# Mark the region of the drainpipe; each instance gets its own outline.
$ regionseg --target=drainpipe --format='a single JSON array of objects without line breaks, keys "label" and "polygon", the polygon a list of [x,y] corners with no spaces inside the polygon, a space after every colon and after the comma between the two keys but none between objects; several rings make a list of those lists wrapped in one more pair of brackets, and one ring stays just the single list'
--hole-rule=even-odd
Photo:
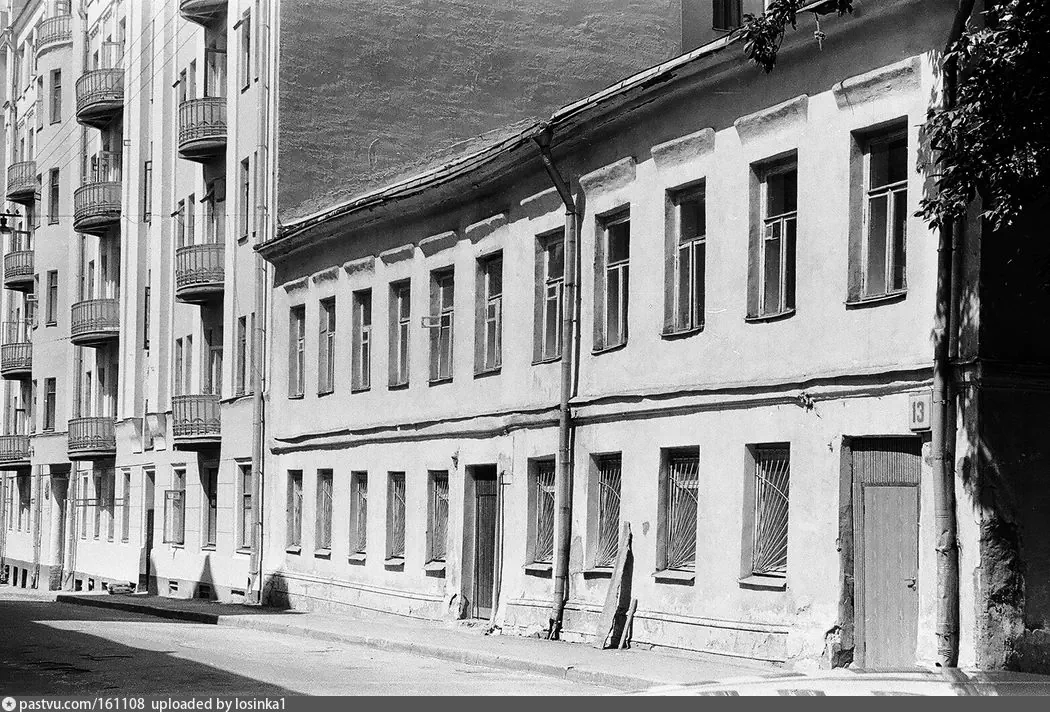
[{"label": "drainpipe", "polygon": [[556,538],[554,548],[553,595],[547,639],[556,640],[560,637],[564,609],[568,594],[568,570],[570,547],[572,454],[570,400],[572,393],[572,380],[575,337],[577,210],[568,186],[554,163],[549,149],[554,132],[548,124],[534,139],[539,147],[544,167],[565,206],[564,268],[562,306],[561,379],[559,419],[559,468],[556,479],[555,498],[555,526]]},{"label": "drainpipe", "polygon": [[[956,306],[953,296],[953,267],[955,260],[956,222],[948,221],[941,225],[938,237],[935,320],[933,333],[934,351],[931,429],[935,510],[937,581],[936,635],[937,639],[937,666],[951,668],[957,667],[959,652],[959,569],[956,508],[954,492],[954,453],[955,424],[951,416],[950,350],[953,314]],[[943,66],[944,78],[943,109],[948,110],[955,106],[958,68],[954,59],[946,59]],[[974,5],[974,0],[960,0],[945,51],[949,51],[961,36]]]}]

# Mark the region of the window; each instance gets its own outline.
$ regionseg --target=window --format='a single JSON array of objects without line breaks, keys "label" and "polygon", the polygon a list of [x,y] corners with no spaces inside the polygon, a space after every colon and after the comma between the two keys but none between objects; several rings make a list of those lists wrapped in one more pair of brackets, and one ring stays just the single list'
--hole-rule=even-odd
[{"label": "window", "polygon": [[697,449],[669,451],[665,453],[661,494],[662,504],[661,508],[663,536],[662,568],[666,570],[693,570],[695,563],[698,502],[699,467],[699,454]]},{"label": "window", "polygon": [[668,245],[668,264],[673,265],[673,273],[668,272],[665,293],[665,334],[683,333],[702,329],[704,320],[706,241],[706,217],[704,188],[699,188],[674,195],[671,202],[672,216]]},{"label": "window", "polygon": [[502,335],[502,292],[503,266],[502,253],[478,260],[475,332],[475,373],[485,373],[498,370],[501,365]]},{"label": "window", "polygon": [[183,339],[179,338],[175,340],[174,364],[173,371],[173,395],[182,395],[184,392],[184,373],[185,351]]},{"label": "window", "polygon": [[105,503],[105,484],[103,475],[99,474],[93,478],[94,482],[94,522],[93,539],[100,539],[101,529],[101,525]]},{"label": "window", "polygon": [[349,551],[360,558],[364,556],[367,546],[367,472],[352,472],[351,477],[350,506],[350,534]]},{"label": "window", "polygon": [[196,202],[196,198],[194,194],[190,194],[187,199],[185,205],[185,226],[184,245],[192,245],[196,243],[195,235],[196,217],[195,210]]},{"label": "window", "polygon": [[885,296],[901,292],[906,288],[906,268],[907,178],[907,137],[902,131],[868,140],[865,155],[865,193],[862,265],[862,298]]},{"label": "window", "polygon": [[408,385],[409,381],[409,346],[410,324],[410,285],[408,281],[393,283],[390,290],[390,344],[388,385],[392,387]]},{"label": "window", "polygon": [[595,350],[602,350],[626,344],[628,336],[629,256],[630,248],[630,228],[629,215],[625,213],[603,221],[600,242],[601,255],[600,271],[595,283],[602,291],[597,295],[596,306],[600,311],[596,316]]},{"label": "window", "polygon": [[80,489],[80,498],[77,503],[80,511],[80,538],[86,540],[87,536],[90,496],[89,494],[90,478],[86,475],[81,478]]},{"label": "window", "polygon": [[246,391],[247,362],[247,316],[242,316],[237,319],[236,336],[235,381],[235,394],[239,396],[244,395]]},{"label": "window", "polygon": [[351,387],[353,391],[367,390],[370,386],[371,356],[371,339],[372,309],[371,290],[362,290],[353,293],[352,334],[352,382]]},{"label": "window", "polygon": [[564,274],[564,232],[560,230],[557,234],[537,238],[535,304],[534,363],[560,358],[561,352],[562,307]]},{"label": "window", "polygon": [[152,160],[146,160],[143,165],[142,184],[142,194],[141,198],[142,208],[142,220],[147,223],[151,222],[152,214],[152,195],[153,173],[153,164]]},{"label": "window", "polygon": [[242,241],[247,239],[249,233],[250,213],[250,158],[244,158],[240,164],[240,177],[239,216],[241,225],[240,230],[240,238]]},{"label": "window", "polygon": [[254,524],[252,509],[252,470],[250,464],[239,464],[238,469],[240,501],[240,525],[238,537],[238,547],[243,549],[252,548]]},{"label": "window", "polygon": [[215,547],[217,539],[217,517],[218,509],[217,505],[218,471],[217,466],[206,466],[201,469],[201,479],[205,506],[202,543],[202,547]]},{"label": "window", "polygon": [[728,31],[740,27],[742,14],[741,5],[741,0],[713,0],[713,11],[712,28],[716,30]]},{"label": "window", "polygon": [[62,83],[61,70],[56,69],[51,72],[50,118],[52,124],[61,122],[62,102]]},{"label": "window", "polygon": [[749,275],[749,302],[748,316],[753,317],[765,317],[778,316],[793,312],[795,305],[795,263],[797,216],[797,168],[793,162],[765,169],[759,188],[761,222],[758,235],[753,238]]},{"label": "window", "polygon": [[203,328],[204,342],[204,356],[205,362],[201,371],[202,381],[201,393],[222,396],[223,352],[223,333],[221,328]]},{"label": "window", "polygon": [[127,469],[122,471],[123,477],[123,494],[122,511],[121,534],[121,542],[129,542],[130,532],[131,486],[131,471]]},{"label": "window", "polygon": [[430,332],[430,381],[434,383],[452,380],[453,373],[454,278],[454,273],[450,270],[431,273],[431,313],[429,322]]},{"label": "window", "polygon": [[751,509],[750,516],[745,516],[745,522],[750,521],[750,561],[746,562],[751,576],[785,577],[787,567],[790,466],[789,447],[785,445],[760,445],[749,448],[749,456],[754,470],[750,474],[753,493],[753,500],[745,505]]},{"label": "window", "polygon": [[57,325],[58,304],[58,270],[51,270],[47,272],[46,280],[45,311],[45,322],[47,326],[53,326]]},{"label": "window", "polygon": [[186,215],[185,200],[180,200],[177,204],[177,208],[174,217],[175,217],[174,226],[176,234],[176,247],[179,248],[186,246]]},{"label": "window", "polygon": [[406,510],[406,487],[405,472],[390,472],[389,477],[387,512],[387,529],[386,556],[387,560],[403,560],[405,554]]},{"label": "window", "polygon": [[319,309],[318,367],[318,394],[326,394],[334,391],[334,374],[336,315],[336,304],[334,298],[320,300]]},{"label": "window", "polygon": [[[30,531],[31,518],[32,484],[30,476],[16,476],[15,480],[17,484],[18,492],[18,530]],[[86,516],[86,504],[85,506],[85,518]]]},{"label": "window", "polygon": [[172,488],[165,491],[164,516],[164,530],[163,543],[169,543],[179,545],[184,544],[185,526],[185,470],[175,469],[172,475]]},{"label": "window", "polygon": [[44,397],[43,430],[47,431],[51,431],[55,430],[56,422],[56,409],[57,387],[55,378],[44,378]]},{"label": "window", "polygon": [[305,306],[299,305],[290,309],[289,351],[289,397],[303,397],[305,390]]},{"label": "window", "polygon": [[[151,293],[149,283],[143,287],[143,349],[147,351],[150,349],[150,333]],[[147,279],[151,279],[151,271],[148,270]]]},{"label": "window", "polygon": [[317,550],[327,551],[331,549],[333,503],[333,472],[330,468],[317,471],[316,507],[315,518],[315,546]]},{"label": "window", "polygon": [[530,485],[532,542],[532,562],[550,564],[553,559],[554,537],[556,464],[552,459],[532,461],[532,473]]},{"label": "window", "polygon": [[59,221],[60,197],[59,168],[49,170],[48,220],[49,224],[57,224]]},{"label": "window", "polygon": [[240,24],[241,42],[241,76],[242,90],[246,89],[250,86],[251,74],[251,19],[250,12],[246,12],[243,16]]},{"label": "window", "polygon": [[619,550],[620,507],[622,472],[621,456],[617,454],[596,457],[597,473],[597,526],[594,564],[596,568],[613,566],[618,558]]},{"label": "window", "polygon": [[286,545],[288,549],[298,550],[301,546],[302,508],[303,488],[302,471],[288,471],[287,507],[287,526]]},{"label": "window", "polygon": [[107,541],[114,541],[116,520],[115,516],[116,498],[116,481],[115,472],[111,471],[107,471],[103,476],[105,497],[105,505],[107,524]]},{"label": "window", "polygon": [[429,475],[430,483],[427,562],[445,562],[447,553],[448,519],[449,509],[449,480],[447,471],[431,471]]}]

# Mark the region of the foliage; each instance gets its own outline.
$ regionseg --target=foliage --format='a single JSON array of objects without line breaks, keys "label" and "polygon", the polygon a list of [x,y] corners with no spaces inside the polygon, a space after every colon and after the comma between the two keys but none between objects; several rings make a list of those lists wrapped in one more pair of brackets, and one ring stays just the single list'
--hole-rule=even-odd
[{"label": "foliage", "polygon": [[1045,209],[1050,183],[1050,4],[1043,0],[1011,0],[987,11],[983,28],[967,30],[944,57],[960,68],[955,107],[931,110],[923,129],[932,149],[940,154],[935,196],[922,200],[919,214],[933,227],[961,217],[977,195],[983,199],[984,215],[993,229],[1016,223],[1027,209]]},{"label": "foliage", "polygon": [[[744,51],[749,60],[761,67],[767,73],[772,72],[775,67],[778,53],[788,26],[797,30],[797,16],[810,1],[805,0],[772,0],[761,15],[746,14],[743,18],[743,23],[738,32],[744,41]],[[806,11],[816,15],[836,12],[839,16],[853,12],[852,0],[828,0],[822,4]],[[819,44],[824,41],[824,33],[820,30],[818,21],[818,28],[814,35]]]}]

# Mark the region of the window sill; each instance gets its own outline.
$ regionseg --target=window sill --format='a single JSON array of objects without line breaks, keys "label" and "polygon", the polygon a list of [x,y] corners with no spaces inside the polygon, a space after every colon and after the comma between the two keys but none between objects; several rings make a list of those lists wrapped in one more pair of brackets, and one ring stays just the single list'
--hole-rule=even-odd
[{"label": "window sill", "polygon": [[548,578],[552,576],[552,564],[544,562],[533,562],[523,566],[526,575],[537,576]]},{"label": "window sill", "polygon": [[592,567],[594,568],[587,569],[583,571],[583,577],[586,579],[611,579],[613,575],[613,567]]},{"label": "window sill", "polygon": [[848,309],[859,309],[897,302],[904,300],[907,294],[907,290],[902,290],[882,295],[863,297],[852,299],[847,299],[844,306]]},{"label": "window sill", "polygon": [[555,363],[561,361],[561,356],[560,355],[556,356],[550,357],[544,359],[534,360],[532,362],[533,367],[534,366]]},{"label": "window sill", "polygon": [[704,327],[702,326],[694,327],[689,329],[681,330],[666,331],[661,333],[661,338],[667,340],[683,339],[693,336],[702,332]]},{"label": "window sill", "polygon": [[404,571],[404,557],[389,557],[384,562],[384,566],[387,570],[396,571]]},{"label": "window sill", "polygon": [[775,590],[782,591],[786,589],[786,577],[759,575],[752,575],[738,579],[738,584],[744,588],[764,590]]},{"label": "window sill", "polygon": [[444,578],[446,573],[446,562],[443,560],[433,560],[425,564],[424,571],[427,576],[440,578]]},{"label": "window sill", "polygon": [[591,354],[594,355],[599,355],[608,353],[620,350],[625,348],[627,344],[626,340],[621,343],[609,346],[606,346],[600,349],[592,349]]},{"label": "window sill", "polygon": [[235,551],[236,554],[241,555],[251,555],[252,551],[252,547],[241,546],[243,547],[238,547]]},{"label": "window sill", "polygon": [[216,545],[212,544],[208,544],[210,545],[205,545],[201,546],[201,551],[207,551],[212,552],[216,551]]},{"label": "window sill", "polygon": [[358,387],[353,387],[350,392],[352,395],[355,394],[365,393],[371,391],[370,386],[362,386]]},{"label": "window sill", "polygon": [[450,383],[453,381],[452,377],[440,378],[442,379],[431,380],[428,382],[430,386],[437,386]]},{"label": "window sill", "polygon": [[305,399],[303,394],[298,394],[296,395],[290,395],[288,396],[288,400],[301,400]]},{"label": "window sill", "polygon": [[364,565],[366,561],[366,553],[353,553],[348,558],[348,563],[352,565]]},{"label": "window sill", "polygon": [[178,549],[180,550],[185,548],[185,544],[183,543],[179,543],[169,542],[169,544],[170,548],[174,549]]},{"label": "window sill", "polygon": [[695,571],[677,570],[664,570],[655,572],[652,576],[656,582],[661,583],[691,586],[695,583]]},{"label": "window sill", "polygon": [[331,549],[319,549],[315,550],[313,554],[314,558],[325,559],[331,559]]},{"label": "window sill", "polygon": [[45,323],[45,327],[55,327],[58,325],[56,320],[52,322],[47,322]]},{"label": "window sill", "polygon": [[323,398],[331,395],[334,393],[334,389],[331,390],[321,391],[320,390],[317,394],[318,399],[319,398]]},{"label": "window sill", "polygon": [[499,375],[501,371],[501,367],[496,367],[496,368],[475,372],[474,377],[475,379],[479,379]]},{"label": "window sill", "polygon": [[301,546],[290,546],[285,549],[287,554],[297,555],[301,555]]},{"label": "window sill", "polygon": [[400,383],[388,384],[388,390],[390,391],[403,390],[407,390],[409,386],[409,382]]},{"label": "window sill", "polygon": [[796,310],[793,308],[777,313],[773,314],[750,316],[745,316],[745,322],[750,323],[756,323],[773,322],[789,318],[795,314]]}]

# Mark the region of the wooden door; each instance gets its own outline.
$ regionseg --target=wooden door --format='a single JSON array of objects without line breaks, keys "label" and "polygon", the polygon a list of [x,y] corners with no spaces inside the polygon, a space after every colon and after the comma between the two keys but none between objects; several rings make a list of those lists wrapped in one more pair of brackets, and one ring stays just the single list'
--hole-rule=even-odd
[{"label": "wooden door", "polygon": [[915,666],[918,622],[918,535],[920,456],[921,440],[909,438],[881,438],[854,442],[853,450],[855,492],[856,580],[856,618],[858,663],[865,669],[897,669]]},{"label": "wooden door", "polygon": [[495,554],[497,511],[497,481],[493,473],[492,477],[480,476],[475,479],[475,530],[474,565],[474,618],[491,619],[495,572]]}]

